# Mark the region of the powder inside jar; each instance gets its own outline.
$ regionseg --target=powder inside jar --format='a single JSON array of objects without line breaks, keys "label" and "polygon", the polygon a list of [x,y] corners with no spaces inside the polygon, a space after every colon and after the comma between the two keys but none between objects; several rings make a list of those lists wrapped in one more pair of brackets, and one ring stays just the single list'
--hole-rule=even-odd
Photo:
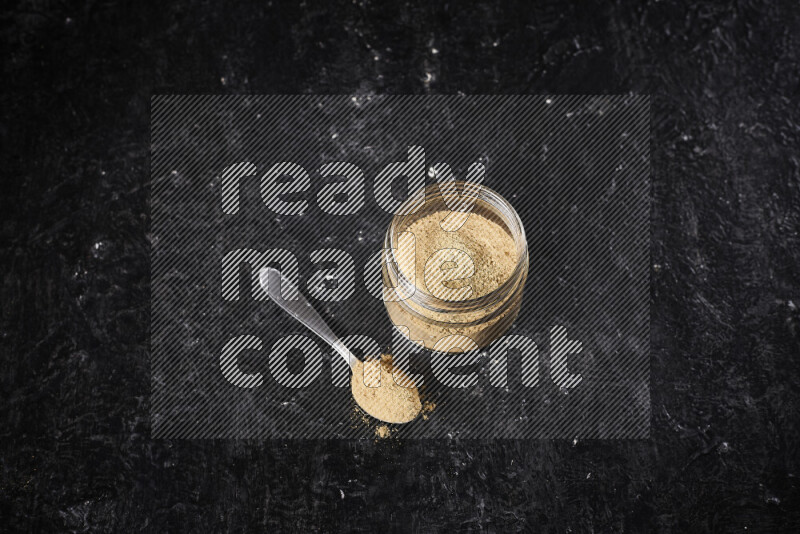
[{"label": "powder inside jar", "polygon": [[384,303],[391,320],[404,337],[429,350],[448,353],[467,352],[485,347],[509,329],[519,313],[529,268],[527,245],[521,220],[511,206],[496,193],[486,188],[467,196],[476,200],[470,213],[454,212],[446,200],[453,198],[434,183],[425,188],[425,202],[420,209],[396,214],[389,226],[385,239],[387,252],[382,260],[382,276],[384,283]]},{"label": "powder inside jar", "polygon": [[[406,230],[415,236],[415,257],[412,265],[412,255],[398,254],[398,267],[409,279],[414,272],[416,286],[437,297],[441,294],[454,294],[452,290],[462,290],[459,294],[463,298],[449,298],[448,300],[476,299],[494,291],[510,278],[517,264],[517,249],[513,238],[502,225],[478,213],[471,213],[464,224],[456,231],[445,231],[440,223],[450,212],[436,211],[422,217],[410,224]],[[438,280],[436,275],[447,269],[456,269],[456,264],[466,276],[459,276],[457,272],[450,273],[451,280]],[[451,256],[454,261],[448,262],[448,254],[436,254],[449,249],[465,253]],[[464,254],[472,260],[473,267],[472,272],[464,273],[463,269],[467,267]],[[427,287],[434,284],[440,284],[445,287]],[[463,291],[468,285],[472,291]]]},{"label": "powder inside jar", "polygon": [[351,379],[351,386],[353,397],[361,408],[370,415],[384,422],[400,424],[409,422],[416,418],[422,407],[418,390],[406,373],[394,367],[391,355],[384,355],[379,359],[371,359],[366,362],[357,361]]}]

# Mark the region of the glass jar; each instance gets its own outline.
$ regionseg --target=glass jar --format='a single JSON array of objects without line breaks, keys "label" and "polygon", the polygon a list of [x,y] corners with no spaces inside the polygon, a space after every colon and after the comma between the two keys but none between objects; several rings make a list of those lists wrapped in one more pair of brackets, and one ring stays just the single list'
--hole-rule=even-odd
[{"label": "glass jar", "polygon": [[[467,195],[474,202],[471,214],[479,214],[503,228],[513,240],[517,262],[510,276],[495,289],[483,295],[467,300],[444,300],[433,295],[417,277],[416,272],[411,276],[402,271],[397,260],[401,236],[415,221],[439,211],[444,218],[451,210],[446,204],[454,205],[454,189],[440,188],[437,183],[426,186],[421,194],[412,195],[397,211],[387,230],[382,258],[382,275],[384,286],[384,302],[391,321],[406,337],[428,349],[443,352],[459,352],[483,348],[504,334],[515,320],[519,312],[529,267],[529,259],[525,232],[519,216],[510,204],[496,192],[486,187],[456,182],[462,199]],[[425,202],[419,207],[421,195]]]}]

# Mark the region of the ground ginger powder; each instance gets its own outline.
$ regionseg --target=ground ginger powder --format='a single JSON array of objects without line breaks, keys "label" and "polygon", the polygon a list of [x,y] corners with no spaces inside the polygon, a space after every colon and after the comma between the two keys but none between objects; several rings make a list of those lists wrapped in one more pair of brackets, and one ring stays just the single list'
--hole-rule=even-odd
[{"label": "ground ginger powder", "polygon": [[[509,328],[519,312],[524,284],[528,272],[527,249],[522,257],[517,243],[507,227],[484,208],[484,213],[472,212],[460,227],[452,231],[445,230],[441,224],[452,214],[442,203],[434,204],[428,212],[402,218],[397,224],[398,245],[393,256],[397,269],[405,279],[413,283],[414,291],[397,299],[384,299],[391,321],[408,338],[430,350],[453,353],[477,349],[489,344]],[[389,267],[384,261],[384,283],[393,285]],[[474,302],[493,294],[487,302],[457,307],[463,302]],[[500,291],[510,279],[515,279],[514,284]],[[403,237],[413,234],[413,240]]]},{"label": "ground ginger powder", "polygon": [[413,222],[404,231],[412,233],[415,238],[415,249],[414,266],[410,255],[399,255],[398,260],[399,269],[409,278],[414,274],[416,288],[425,290],[429,293],[434,293],[435,289],[425,286],[426,276],[425,269],[429,259],[433,258],[432,262],[427,268],[429,272],[426,280],[431,280],[431,272],[441,269],[443,265],[436,261],[436,252],[451,249],[464,252],[472,261],[475,270],[468,278],[439,282],[447,288],[454,289],[469,285],[472,289],[469,299],[474,299],[482,297],[498,288],[511,277],[518,260],[516,246],[512,237],[506,229],[495,221],[476,213],[471,213],[462,226],[457,231],[445,231],[440,224],[449,212],[435,211]]},{"label": "ground ginger powder", "polygon": [[418,390],[406,373],[394,367],[391,355],[384,355],[379,359],[371,359],[365,362],[357,361],[354,367],[351,382],[352,395],[360,407],[368,414],[375,418],[388,423],[400,424],[409,422],[416,418],[422,408]]}]

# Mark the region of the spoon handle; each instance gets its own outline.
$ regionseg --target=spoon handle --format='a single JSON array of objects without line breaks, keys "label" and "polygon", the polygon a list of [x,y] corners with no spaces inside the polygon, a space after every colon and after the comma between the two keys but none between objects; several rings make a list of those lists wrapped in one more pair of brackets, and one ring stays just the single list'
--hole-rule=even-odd
[{"label": "spoon handle", "polygon": [[293,283],[276,269],[268,267],[261,269],[259,273],[260,284],[271,300],[299,322],[303,324],[316,334],[346,360],[352,370],[356,363],[356,358],[333,332],[327,324],[300,292],[296,291],[298,298],[294,300],[286,300],[282,298],[281,287],[297,289]]}]

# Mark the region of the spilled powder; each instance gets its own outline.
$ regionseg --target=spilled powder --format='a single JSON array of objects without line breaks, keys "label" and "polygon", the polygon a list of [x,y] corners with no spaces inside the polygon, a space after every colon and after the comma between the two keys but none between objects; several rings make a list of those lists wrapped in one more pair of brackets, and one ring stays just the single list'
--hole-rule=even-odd
[{"label": "spilled powder", "polygon": [[[510,278],[518,261],[516,245],[513,238],[502,225],[478,213],[471,213],[464,224],[456,231],[449,232],[444,230],[440,224],[449,212],[435,211],[413,222],[405,231],[415,235],[415,260],[412,265],[411,256],[399,255],[398,264],[401,271],[409,277],[414,273],[417,287],[426,289],[429,294],[433,291],[425,285],[425,271],[426,263],[438,250],[453,249],[464,252],[471,258],[474,265],[474,273],[464,279],[441,282],[447,289],[458,289],[468,285],[472,287],[471,299],[479,298],[495,290]],[[427,269],[440,269],[440,265],[433,265]]]},{"label": "spilled powder", "polygon": [[421,413],[423,420],[427,420],[429,417],[431,412],[436,408],[436,404],[429,401],[423,402]]},{"label": "spilled powder", "polygon": [[[353,397],[361,408],[369,415],[384,422],[397,424],[409,422],[416,418],[422,408],[418,390],[408,376],[402,370],[394,369],[391,355],[382,355],[380,359],[371,359],[366,362],[357,361],[351,380],[351,386]],[[386,426],[386,436],[390,431]]]}]

